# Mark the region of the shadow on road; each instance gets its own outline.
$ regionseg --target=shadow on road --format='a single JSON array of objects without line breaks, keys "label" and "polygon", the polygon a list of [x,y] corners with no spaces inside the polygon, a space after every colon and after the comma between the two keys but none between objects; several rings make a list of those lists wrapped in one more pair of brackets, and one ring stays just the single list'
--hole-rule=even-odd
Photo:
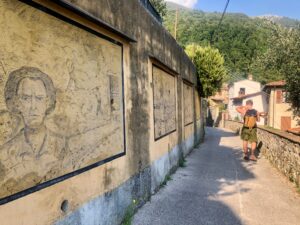
[{"label": "shadow on road", "polygon": [[200,147],[192,152],[187,159],[187,167],[179,170],[172,177],[172,179],[164,189],[152,197],[151,203],[149,203],[139,211],[138,215],[134,219],[133,224],[138,225],[237,225],[243,224],[239,217],[240,211],[240,207],[238,203],[236,207],[231,205],[230,202],[239,202],[239,194],[250,191],[242,187],[241,182],[244,180],[253,179],[254,177],[249,168],[245,168],[242,162],[242,151],[238,146],[239,142],[232,146],[231,140],[239,140],[236,138],[231,138],[237,135],[235,133],[210,128],[206,128],[206,140]]}]

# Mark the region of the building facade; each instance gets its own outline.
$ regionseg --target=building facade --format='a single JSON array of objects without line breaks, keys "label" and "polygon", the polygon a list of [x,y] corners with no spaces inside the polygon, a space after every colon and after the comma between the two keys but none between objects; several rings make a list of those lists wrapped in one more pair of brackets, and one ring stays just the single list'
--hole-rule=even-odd
[{"label": "building facade", "polygon": [[209,110],[208,115],[210,115],[207,126],[219,126],[219,123],[221,119],[221,114],[222,110],[225,110],[228,106],[228,100],[229,102],[228,95],[228,84],[226,83],[225,82],[222,86],[222,87],[215,95],[208,98],[209,105],[208,112]]},{"label": "building facade", "polygon": [[[242,121],[242,118],[240,114],[236,111],[236,107],[243,105],[245,105],[247,100],[252,100],[254,104],[253,107],[259,112],[266,112],[267,110],[267,96],[265,92],[261,91],[261,85],[259,82],[253,81],[252,76],[253,75],[249,75],[247,79],[235,82],[229,85],[229,100],[228,107],[229,117],[234,120]],[[265,125],[266,124],[266,120],[265,118],[261,118],[259,123],[257,124],[261,125]]]},{"label": "building facade", "polygon": [[280,81],[270,82],[264,86],[263,90],[267,92],[268,94],[268,120],[267,122],[268,126],[285,131],[289,130],[290,129],[299,127],[299,121],[298,123],[299,118],[295,117],[294,118],[293,112],[291,108],[291,104],[287,101],[287,93],[285,90],[285,82],[286,81],[282,80]]}]

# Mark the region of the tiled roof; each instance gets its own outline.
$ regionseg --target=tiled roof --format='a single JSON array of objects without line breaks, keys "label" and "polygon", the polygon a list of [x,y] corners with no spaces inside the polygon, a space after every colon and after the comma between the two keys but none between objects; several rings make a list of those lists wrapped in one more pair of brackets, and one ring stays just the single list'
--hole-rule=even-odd
[{"label": "tiled roof", "polygon": [[265,85],[266,87],[277,86],[285,86],[286,83],[285,80],[281,80],[279,81],[275,81],[268,83]]},{"label": "tiled roof", "polygon": [[211,97],[211,99],[217,101],[221,101],[226,100],[222,97],[220,96],[215,96]]}]

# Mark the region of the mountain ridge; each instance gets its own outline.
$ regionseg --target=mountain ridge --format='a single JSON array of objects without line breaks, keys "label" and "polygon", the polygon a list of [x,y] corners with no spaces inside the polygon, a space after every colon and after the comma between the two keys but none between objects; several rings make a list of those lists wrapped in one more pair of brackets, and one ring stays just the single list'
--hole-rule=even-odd
[{"label": "mountain ridge", "polygon": [[[244,13],[240,12],[228,12],[225,14],[232,15],[242,15],[247,17],[251,19],[252,18],[256,19],[256,18],[269,21],[274,23],[279,24],[285,27],[290,28],[300,28],[300,20],[297,19],[284,16],[270,14],[255,16],[250,16]],[[168,11],[172,11],[177,9],[185,11],[193,12],[193,11],[202,13],[207,14],[211,14],[220,15],[221,17],[222,12],[216,12],[218,11],[212,12],[210,12],[204,11],[200,9],[191,9],[175,3],[173,2],[166,1],[167,9]]]},{"label": "mountain ridge", "polygon": [[[259,60],[272,45],[269,41],[270,37],[274,35],[274,30],[279,29],[279,24],[283,29],[298,28],[300,23],[295,20],[289,21],[285,17],[271,16],[264,15],[263,18],[253,17],[248,16],[242,13],[226,13],[221,25],[220,23],[221,13],[215,12],[208,13],[200,10],[190,9],[177,5],[173,3],[169,3],[167,13],[164,19],[164,25],[171,34],[175,34],[175,27],[176,27],[176,41],[184,48],[190,44],[195,44],[203,46],[212,46],[218,49],[225,59],[225,66],[230,76],[231,81],[236,79],[236,77],[245,78],[249,73],[253,73],[254,78],[264,83],[278,78],[276,74],[271,78],[265,78],[259,74],[254,74],[256,70],[256,64]],[[179,9],[177,27],[175,25],[177,8]]]}]

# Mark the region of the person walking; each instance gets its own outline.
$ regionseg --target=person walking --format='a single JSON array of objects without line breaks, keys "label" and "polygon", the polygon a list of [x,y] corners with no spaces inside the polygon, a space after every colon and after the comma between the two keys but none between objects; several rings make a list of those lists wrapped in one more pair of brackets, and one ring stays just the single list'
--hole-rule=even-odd
[{"label": "person walking", "polygon": [[[241,133],[241,138],[243,141],[244,160],[248,160],[257,161],[257,159],[255,155],[255,151],[257,146],[257,124],[260,120],[260,116],[258,112],[258,111],[253,108],[253,101],[251,100],[247,100],[246,102],[246,106],[239,106],[235,109],[243,116],[244,121]],[[248,142],[251,143],[251,152],[250,157],[249,159],[248,150]]]}]

